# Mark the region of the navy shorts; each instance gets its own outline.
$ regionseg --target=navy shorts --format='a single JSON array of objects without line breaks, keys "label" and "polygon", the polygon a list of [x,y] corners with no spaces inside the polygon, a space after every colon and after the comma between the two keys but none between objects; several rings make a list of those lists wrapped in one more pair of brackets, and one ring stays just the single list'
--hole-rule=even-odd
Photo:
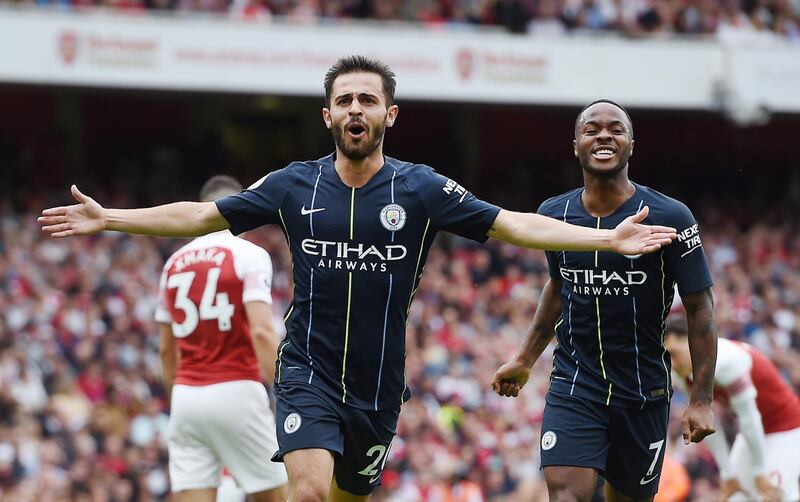
[{"label": "navy shorts", "polygon": [[276,416],[278,450],[271,460],[280,462],[285,454],[293,450],[319,448],[331,451],[335,457],[334,474],[338,487],[355,495],[370,495],[380,484],[380,479],[390,445],[395,434],[400,409],[372,411],[354,408],[337,401],[313,386],[294,383],[276,385],[275,393],[277,399]]},{"label": "navy shorts", "polygon": [[541,439],[541,457],[542,467],[555,466],[572,466],[593,468],[618,491],[627,496],[638,498],[650,497],[657,492],[664,455],[667,432],[669,409],[669,402],[648,404],[643,409],[611,407],[584,399],[549,392],[546,397]]}]

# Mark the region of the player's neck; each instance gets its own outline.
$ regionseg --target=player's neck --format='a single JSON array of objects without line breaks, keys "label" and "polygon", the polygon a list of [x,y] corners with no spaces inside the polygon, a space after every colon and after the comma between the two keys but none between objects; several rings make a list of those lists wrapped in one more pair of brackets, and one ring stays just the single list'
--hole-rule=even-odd
[{"label": "player's neck", "polygon": [[581,196],[584,208],[593,216],[600,217],[606,217],[613,213],[636,192],[636,188],[627,177],[627,168],[616,175],[610,177],[593,175],[584,171],[584,190]]},{"label": "player's neck", "polygon": [[379,147],[365,158],[357,160],[346,157],[337,146],[336,158],[334,162],[334,166],[342,182],[349,187],[359,188],[367,184],[372,177],[383,167],[384,159],[382,151],[382,147]]}]

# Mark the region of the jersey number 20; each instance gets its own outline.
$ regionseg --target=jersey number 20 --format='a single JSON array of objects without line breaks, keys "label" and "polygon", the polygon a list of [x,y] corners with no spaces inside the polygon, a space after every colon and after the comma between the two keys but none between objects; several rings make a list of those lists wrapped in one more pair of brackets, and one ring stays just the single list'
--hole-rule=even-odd
[{"label": "jersey number 20", "polygon": [[231,319],[234,313],[234,305],[230,304],[227,293],[217,293],[217,286],[221,270],[217,266],[208,270],[204,289],[199,307],[190,299],[188,295],[196,275],[194,271],[178,273],[169,276],[167,283],[169,289],[177,288],[174,307],[185,312],[185,320],[180,323],[172,322],[171,326],[174,336],[181,338],[191,335],[197,327],[200,320],[208,320],[217,319],[219,331],[229,331],[231,327]]}]

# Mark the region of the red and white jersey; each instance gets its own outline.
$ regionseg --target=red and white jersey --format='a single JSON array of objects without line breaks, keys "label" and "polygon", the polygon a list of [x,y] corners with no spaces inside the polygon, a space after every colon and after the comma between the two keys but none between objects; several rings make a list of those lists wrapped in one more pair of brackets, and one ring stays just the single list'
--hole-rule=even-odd
[{"label": "red and white jersey", "polygon": [[257,359],[252,344],[244,304],[255,301],[271,303],[272,266],[269,254],[263,249],[243,239],[234,236],[227,230],[197,238],[174,253],[165,264],[160,281],[159,302],[155,317],[156,321],[170,324],[180,350],[180,363],[175,380],[175,384],[194,385],[206,385],[235,380],[261,380]]},{"label": "red and white jersey", "polygon": [[765,434],[800,428],[800,399],[784,380],[775,366],[767,357],[748,344],[720,339],[718,347],[718,359],[715,375],[716,393],[722,402],[727,402],[730,397],[751,384],[756,390],[756,404],[762,419]]},{"label": "red and white jersey", "polygon": [[741,393],[752,387],[756,392],[756,405],[760,414],[765,434],[786,431],[800,428],[800,400],[781,376],[778,370],[768,358],[748,344],[720,338],[718,342],[717,362],[715,372],[715,381],[714,400],[728,405],[731,397]]}]

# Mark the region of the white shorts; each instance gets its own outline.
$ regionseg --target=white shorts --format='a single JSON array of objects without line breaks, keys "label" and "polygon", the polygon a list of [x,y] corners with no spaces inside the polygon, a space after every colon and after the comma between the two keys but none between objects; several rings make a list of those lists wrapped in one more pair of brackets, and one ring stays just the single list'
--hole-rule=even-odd
[{"label": "white shorts", "polygon": [[168,441],[171,488],[173,492],[196,489],[217,487],[220,483],[222,467],[226,467],[238,485],[247,493],[254,493],[275,488],[287,482],[287,475],[283,464],[273,463],[270,459],[277,449],[274,417],[269,405],[266,389],[259,382],[239,380],[204,386],[173,385]]},{"label": "white shorts", "polygon": [[[766,434],[764,451],[766,472],[773,483],[780,487],[783,495],[782,500],[787,501],[800,501],[800,438],[800,427],[789,431]],[[755,491],[752,468],[752,460],[750,450],[744,437],[738,433],[731,450],[731,463],[735,473],[745,489],[754,495]]]}]

